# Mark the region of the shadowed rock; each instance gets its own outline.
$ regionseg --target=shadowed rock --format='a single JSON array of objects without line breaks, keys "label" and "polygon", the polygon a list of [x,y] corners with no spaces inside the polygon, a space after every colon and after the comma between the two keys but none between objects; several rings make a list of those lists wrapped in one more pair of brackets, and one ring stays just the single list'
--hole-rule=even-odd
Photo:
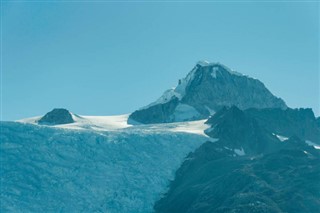
[{"label": "shadowed rock", "polygon": [[73,123],[75,122],[72,117],[71,113],[67,110],[62,108],[56,108],[49,112],[41,118],[38,122],[38,124],[49,125],[53,125],[66,124]]}]

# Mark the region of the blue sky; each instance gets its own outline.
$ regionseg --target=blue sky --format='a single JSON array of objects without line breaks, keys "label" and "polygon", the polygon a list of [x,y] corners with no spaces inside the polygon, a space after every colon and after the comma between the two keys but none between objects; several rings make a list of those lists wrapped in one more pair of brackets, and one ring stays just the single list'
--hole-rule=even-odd
[{"label": "blue sky", "polygon": [[246,2],[165,2],[58,2],[19,2],[9,1],[2,4],[2,120],[12,120],[44,114],[56,107],[63,107],[81,115],[107,115],[129,113],[157,99],[163,91],[176,85],[179,79],[185,76],[193,67],[198,60],[207,60],[213,62],[220,62],[240,72],[259,79],[276,95],[284,99],[290,107],[311,107],[319,116],[319,3],[313,2],[254,3]]}]

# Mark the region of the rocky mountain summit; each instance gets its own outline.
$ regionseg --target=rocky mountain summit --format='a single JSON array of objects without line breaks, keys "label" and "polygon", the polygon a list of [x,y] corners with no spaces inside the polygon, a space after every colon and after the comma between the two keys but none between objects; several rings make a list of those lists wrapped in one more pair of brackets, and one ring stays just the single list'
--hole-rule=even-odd
[{"label": "rocky mountain summit", "polygon": [[183,79],[179,80],[178,85],[173,89],[168,90],[155,102],[143,108],[132,113],[129,118],[129,122],[148,123],[167,123],[171,122],[203,119],[207,118],[212,114],[225,106],[230,106],[234,105],[241,109],[255,108],[259,109],[264,108],[274,108],[287,109],[285,102],[281,99],[276,97],[267,89],[263,83],[258,80],[236,72],[219,63],[198,62],[188,75]]}]

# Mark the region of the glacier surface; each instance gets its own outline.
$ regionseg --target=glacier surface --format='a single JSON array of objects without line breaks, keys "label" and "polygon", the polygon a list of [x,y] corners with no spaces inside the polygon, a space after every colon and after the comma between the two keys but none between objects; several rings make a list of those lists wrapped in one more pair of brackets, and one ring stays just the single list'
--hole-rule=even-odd
[{"label": "glacier surface", "polygon": [[[133,127],[99,131],[88,129],[75,129],[72,125],[68,128],[57,128],[17,122],[1,122],[1,191],[1,212],[108,212],[112,213],[131,212],[152,212],[154,203],[167,189],[169,181],[173,179],[175,173],[189,152],[193,151],[209,138],[203,136],[204,121],[170,124],[144,125]],[[82,122],[81,127],[86,126]]]}]

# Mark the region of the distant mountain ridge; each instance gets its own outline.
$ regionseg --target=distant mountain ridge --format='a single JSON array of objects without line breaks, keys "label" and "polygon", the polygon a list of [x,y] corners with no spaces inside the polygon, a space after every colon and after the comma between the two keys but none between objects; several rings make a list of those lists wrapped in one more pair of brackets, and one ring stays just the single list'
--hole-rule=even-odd
[{"label": "distant mountain ridge", "polygon": [[179,80],[179,84],[173,89],[168,90],[155,102],[143,108],[132,113],[129,117],[129,122],[148,123],[167,123],[181,121],[195,120],[208,118],[212,114],[225,106],[230,106],[235,105],[241,109],[256,108],[275,108],[286,109],[287,107],[284,101],[280,98],[275,97],[260,81],[238,73],[219,63],[210,63],[201,61],[197,63],[195,67],[188,74],[184,79]]}]

